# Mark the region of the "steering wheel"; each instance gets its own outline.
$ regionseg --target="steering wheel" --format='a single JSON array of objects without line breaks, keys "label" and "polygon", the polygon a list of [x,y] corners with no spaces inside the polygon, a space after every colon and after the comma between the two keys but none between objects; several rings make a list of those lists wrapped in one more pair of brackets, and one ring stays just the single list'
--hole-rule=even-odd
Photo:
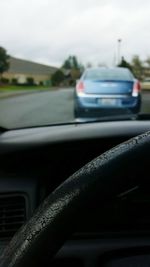
[{"label": "steering wheel", "polygon": [[18,232],[6,248],[0,258],[0,267],[13,267],[46,266],[46,261],[47,257],[53,257],[73,230],[75,223],[80,222],[81,216],[84,210],[92,201],[97,199],[103,203],[111,196],[112,197],[116,196],[121,193],[140,183],[139,173],[149,166],[150,150],[150,132],[147,132],[119,145],[96,158],[79,170],[64,182],[53,192],[48,197],[40,206],[33,216]]}]

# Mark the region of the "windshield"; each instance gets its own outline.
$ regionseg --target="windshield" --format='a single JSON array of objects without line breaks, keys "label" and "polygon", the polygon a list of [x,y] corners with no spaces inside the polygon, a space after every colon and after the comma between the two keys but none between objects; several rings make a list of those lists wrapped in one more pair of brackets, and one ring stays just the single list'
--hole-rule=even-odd
[{"label": "windshield", "polygon": [[85,74],[84,79],[87,80],[103,80],[110,81],[108,80],[121,81],[128,81],[133,80],[133,75],[129,72],[131,71],[121,68],[123,69],[106,69],[108,68],[104,69],[88,70]]},{"label": "windshield", "polygon": [[138,119],[141,114],[150,114],[150,59],[149,16],[150,4],[148,0],[143,1],[139,0],[127,1],[107,0],[103,1],[95,0],[63,0],[63,4],[60,0],[0,0],[1,19],[0,28],[0,127],[11,129],[17,128],[59,124],[79,123],[95,121],[128,119]]}]

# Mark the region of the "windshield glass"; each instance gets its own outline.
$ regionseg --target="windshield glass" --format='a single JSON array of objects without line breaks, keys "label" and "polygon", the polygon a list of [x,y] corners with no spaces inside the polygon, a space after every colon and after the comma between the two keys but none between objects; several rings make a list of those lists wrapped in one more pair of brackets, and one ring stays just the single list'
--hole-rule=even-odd
[{"label": "windshield glass", "polygon": [[108,0],[103,1],[95,0],[63,0],[63,4],[60,0],[0,0],[1,19],[0,28],[0,127],[9,128],[16,128],[60,124],[91,122],[97,120],[138,119],[140,114],[150,114],[150,58],[149,18],[150,0],[143,1],[139,0],[128,1]]},{"label": "windshield glass", "polygon": [[98,70],[88,70],[85,75],[84,78],[86,80],[105,80],[110,81],[108,80],[121,81],[128,81],[133,80],[133,76],[128,70],[124,69],[100,69],[102,70],[96,69]]}]

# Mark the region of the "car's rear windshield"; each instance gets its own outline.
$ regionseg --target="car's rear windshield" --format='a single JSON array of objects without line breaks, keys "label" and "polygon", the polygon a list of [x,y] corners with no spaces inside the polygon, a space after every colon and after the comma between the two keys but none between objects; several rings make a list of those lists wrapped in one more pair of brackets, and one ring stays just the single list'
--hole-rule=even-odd
[{"label": "car's rear windshield", "polygon": [[123,69],[95,69],[93,70],[89,70],[85,73],[84,78],[86,80],[107,80],[124,81],[130,81],[134,78],[130,71]]}]

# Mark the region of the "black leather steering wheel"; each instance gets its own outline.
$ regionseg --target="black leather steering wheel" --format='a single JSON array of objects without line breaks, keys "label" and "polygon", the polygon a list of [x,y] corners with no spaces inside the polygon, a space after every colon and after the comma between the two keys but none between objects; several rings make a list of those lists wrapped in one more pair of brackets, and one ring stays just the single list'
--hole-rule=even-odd
[{"label": "black leather steering wheel", "polygon": [[83,212],[85,207],[98,196],[99,201],[102,203],[110,196],[115,196],[120,193],[131,188],[131,187],[140,183],[142,179],[137,180],[137,173],[142,173],[145,168],[149,167],[150,149],[150,132],[148,132],[119,145],[116,147],[106,152],[83,167],[64,182],[52,193],[48,197],[40,206],[32,218],[21,229],[14,237],[0,258],[0,267],[13,267],[46,266],[46,262],[47,256],[51,257],[55,255],[55,254],[72,231],[75,223],[80,221],[80,217]]}]

